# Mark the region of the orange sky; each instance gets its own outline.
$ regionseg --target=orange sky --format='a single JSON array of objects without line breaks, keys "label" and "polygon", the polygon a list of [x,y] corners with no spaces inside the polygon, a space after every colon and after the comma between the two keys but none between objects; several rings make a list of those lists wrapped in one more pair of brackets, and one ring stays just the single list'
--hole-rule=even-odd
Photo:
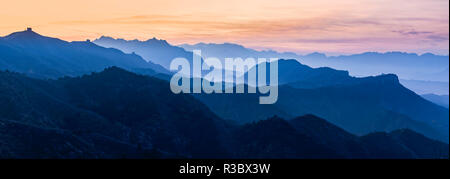
[{"label": "orange sky", "polygon": [[259,49],[272,49],[282,51],[293,51],[301,54],[316,51],[332,54],[344,54],[368,51],[401,51],[421,53],[428,52],[447,55],[449,51],[449,0],[286,0],[159,0],[129,0],[125,1],[113,0],[80,0],[67,2],[58,0],[43,0],[39,1],[23,0],[8,1],[1,0],[0,13],[0,37],[30,26],[39,33],[71,41],[76,40],[95,39],[102,35],[131,39],[139,39],[143,40],[154,37],[167,40],[173,44],[205,42],[221,43],[226,42],[238,43],[248,47]]}]

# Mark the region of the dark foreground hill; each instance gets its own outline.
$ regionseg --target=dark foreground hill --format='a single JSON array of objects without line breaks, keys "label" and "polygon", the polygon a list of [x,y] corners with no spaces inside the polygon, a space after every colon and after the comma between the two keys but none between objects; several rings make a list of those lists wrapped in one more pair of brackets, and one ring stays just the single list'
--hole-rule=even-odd
[{"label": "dark foreground hill", "polygon": [[[219,125],[225,125],[214,114],[205,109],[204,105],[188,95],[175,95],[169,89],[168,83],[154,78],[137,75],[112,66],[101,73],[93,73],[92,75],[75,78],[65,78],[58,80],[43,81],[28,78],[18,74],[2,72],[0,76],[0,110],[0,120],[20,122],[26,126],[30,125],[40,129],[51,129],[68,132],[80,137],[86,136],[85,140],[89,141],[92,135],[101,136],[142,149],[157,149],[171,154],[189,157],[204,157],[227,156],[224,149],[221,145],[221,136],[223,132],[219,131]],[[1,138],[2,142],[11,143],[11,140]],[[18,145],[14,147],[23,149],[25,146]]]},{"label": "dark foreground hill", "polygon": [[194,96],[207,105],[210,109],[221,117],[227,119],[234,120],[241,124],[254,121],[266,119],[274,115],[280,116],[284,118],[292,116],[299,116],[307,114],[313,114],[326,119],[330,122],[354,134],[363,135],[373,132],[390,132],[394,130],[405,128],[411,129],[431,138],[448,143],[449,115],[448,109],[429,102],[400,84],[396,75],[389,74],[371,77],[358,78],[349,76],[347,72],[326,68],[312,68],[293,60],[278,60],[278,76],[280,85],[278,89],[278,101],[271,105],[259,105],[259,96],[265,96],[269,94],[200,94]]},{"label": "dark foreground hill", "polygon": [[359,137],[351,134],[313,115],[305,115],[287,121],[277,117],[273,117],[267,120],[264,120],[242,126],[234,133],[237,144],[235,151],[238,156],[246,158],[436,158],[448,158],[448,144],[432,140],[422,140],[427,138],[417,133],[407,129],[394,131],[389,133],[382,132],[369,134],[365,136]]},{"label": "dark foreground hill", "polygon": [[435,141],[409,130],[404,130],[387,133],[377,133],[362,137],[355,136],[319,118],[310,115],[287,120],[276,117],[241,126],[233,124],[218,117],[205,106],[190,95],[177,95],[172,93],[167,82],[155,78],[138,75],[113,66],[101,72],[74,78],[64,78],[57,80],[40,80],[32,79],[20,74],[8,72],[0,72],[0,158],[7,158],[443,158],[448,157],[448,144]]}]

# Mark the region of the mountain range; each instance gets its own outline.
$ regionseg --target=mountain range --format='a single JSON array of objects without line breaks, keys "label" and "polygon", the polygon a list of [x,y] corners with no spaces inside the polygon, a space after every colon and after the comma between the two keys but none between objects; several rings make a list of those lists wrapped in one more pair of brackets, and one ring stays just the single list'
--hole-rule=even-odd
[{"label": "mountain range", "polygon": [[[29,29],[0,38],[0,157],[5,158],[221,158],[437,158],[448,156],[449,110],[428,101],[403,86],[396,75],[390,74],[367,77],[352,77],[349,72],[326,67],[314,68],[302,64],[297,60],[279,60],[279,95],[277,103],[270,105],[258,105],[258,99],[261,94],[173,94],[169,88],[170,73],[166,68],[173,56],[193,54],[179,47],[173,46],[162,40],[132,41],[103,37],[95,41],[117,41],[127,45],[135,43],[137,50],[141,45],[143,50],[155,48],[151,58],[134,51],[123,52],[119,49],[102,47],[89,41],[79,42],[69,42],[40,35]],[[321,134],[310,130],[330,129]],[[342,145],[332,141],[349,141]],[[309,120],[299,122],[296,118]],[[447,153],[441,152],[447,146]],[[387,147],[380,149],[379,144]]]},{"label": "mountain range", "polygon": [[93,41],[96,44],[105,47],[118,49],[126,53],[134,53],[138,54],[148,61],[154,63],[158,64],[162,66],[166,69],[170,69],[170,64],[173,59],[181,57],[186,59],[191,62],[193,58],[193,53],[186,51],[181,47],[173,46],[164,40],[159,40],[155,38],[149,39],[145,41],[133,40],[115,39],[111,37],[103,36]]},{"label": "mountain range", "polygon": [[0,132],[0,158],[7,158],[448,158],[448,145],[428,138],[409,130],[399,130],[388,133],[375,133],[360,137],[353,135],[326,121],[312,115],[307,115],[287,120],[275,117],[243,125],[237,125],[230,121],[224,120],[214,114],[204,105],[187,94],[175,95],[169,91],[167,82],[156,78],[135,74],[116,67],[110,67],[101,72],[79,77],[67,77],[56,80],[45,80],[33,79],[17,73],[9,72],[0,72]]},{"label": "mountain range", "polygon": [[278,115],[284,117],[290,117],[304,115],[310,113],[322,117],[344,129],[354,134],[363,135],[377,131],[390,131],[403,128],[410,128],[432,138],[448,142],[448,109],[429,102],[400,84],[397,76],[392,74],[361,78],[349,76],[347,71],[339,71],[328,68],[312,68],[301,64],[295,60],[279,60],[279,84],[278,101],[272,105],[258,105],[258,96],[265,94],[202,94],[194,95],[214,112],[224,119],[229,119],[244,123],[267,118],[273,115]]},{"label": "mountain range", "polygon": [[[391,73],[397,74],[401,79],[448,82],[449,56],[444,56],[427,53],[420,55],[414,53],[394,52],[379,53],[377,52],[365,52],[365,53],[349,55],[331,56],[327,56],[323,54],[315,53],[306,55],[301,58],[307,64],[311,63],[311,66],[328,66],[337,69],[341,69],[350,71],[350,74],[356,76],[367,76]],[[314,65],[313,63],[318,63]]]},{"label": "mountain range", "polygon": [[202,58],[217,57],[224,63],[225,58],[265,58],[296,59],[300,62],[309,66],[316,67],[329,67],[346,71],[351,75],[360,77],[393,73],[399,76],[402,84],[408,88],[419,94],[426,94],[431,93],[440,95],[443,94],[448,94],[448,76],[449,60],[448,56],[441,56],[428,53],[421,55],[410,53],[393,52],[383,53],[370,52],[359,54],[335,56],[327,56],[321,53],[313,53],[305,55],[300,55],[290,52],[279,52],[271,50],[260,51],[245,47],[241,45],[230,43],[217,44],[213,43],[199,43],[194,45],[184,44],[177,46],[171,45],[167,41],[154,38],[145,41],[117,39],[111,37],[103,36],[93,41],[98,45],[110,48],[115,48],[123,51],[127,53],[135,53],[140,55],[147,60],[163,66],[168,70],[171,60],[177,57],[182,57],[192,61],[192,50],[201,50]]},{"label": "mountain range", "polygon": [[116,66],[131,70],[139,69],[140,70],[152,71],[153,74],[160,73],[169,73],[166,69],[159,65],[144,60],[139,56],[135,54],[127,54],[119,50],[111,48],[106,48],[96,45],[89,41],[69,42],[54,38],[43,36],[35,32],[28,28],[26,31],[16,32],[4,37],[0,37],[0,70],[9,70],[24,73],[31,76],[39,78],[56,78],[66,76],[76,76],[89,73],[93,71],[100,71],[107,67]]},{"label": "mountain range", "polygon": [[[177,57],[182,57],[192,61],[192,50],[201,50],[201,54],[203,58],[214,57],[220,59],[224,64],[225,58],[271,58],[275,57],[281,59],[295,59],[302,63],[312,67],[329,67],[348,71],[350,75],[362,77],[367,76],[373,76],[392,73],[398,75],[404,85],[419,94],[425,94],[429,93],[440,94],[448,94],[448,82],[449,56],[444,56],[436,55],[429,53],[418,55],[413,53],[391,52],[382,53],[372,52],[351,55],[329,56],[317,52],[305,55],[301,55],[291,52],[279,52],[271,50],[260,51],[245,47],[239,44],[227,43],[220,44],[210,43],[200,43],[192,45],[186,44],[182,44],[178,46],[171,45],[167,41],[154,38],[145,41],[117,39],[110,37],[102,36],[94,41],[97,45],[119,49],[127,53],[135,53],[140,55],[145,59],[161,65],[168,69],[170,65],[171,60]],[[422,81],[435,86],[442,84],[440,88],[432,88],[427,85],[417,85],[417,83],[412,81]]]},{"label": "mountain range", "polygon": [[404,83],[404,85],[419,94],[433,93],[438,94],[448,94],[449,56],[436,55],[429,53],[420,55],[412,53],[394,52],[379,53],[377,52],[369,52],[358,54],[334,56],[328,56],[322,53],[315,52],[310,54],[302,55],[290,52],[286,52],[282,53],[271,50],[263,51],[259,51],[236,44],[230,43],[217,44],[213,43],[200,43],[192,45],[186,44],[179,45],[188,51],[196,49],[202,51],[202,58],[215,57],[220,59],[240,57],[245,59],[246,57],[260,58],[296,59],[303,64],[313,67],[330,67],[336,69],[348,71],[350,75],[360,77],[371,76],[375,76],[383,74],[397,74],[401,80],[407,80],[426,81],[430,83],[443,83],[445,87],[442,90],[428,87],[425,84],[420,86],[409,83]]},{"label": "mountain range", "polygon": [[295,59],[299,56],[297,54],[290,52],[281,53],[272,50],[262,51],[258,51],[253,49],[247,48],[243,46],[238,44],[228,43],[219,44],[211,43],[199,43],[194,45],[184,44],[178,45],[188,51],[198,50],[202,50],[202,57],[206,58],[211,57],[215,57],[220,59],[231,58],[276,58]]}]

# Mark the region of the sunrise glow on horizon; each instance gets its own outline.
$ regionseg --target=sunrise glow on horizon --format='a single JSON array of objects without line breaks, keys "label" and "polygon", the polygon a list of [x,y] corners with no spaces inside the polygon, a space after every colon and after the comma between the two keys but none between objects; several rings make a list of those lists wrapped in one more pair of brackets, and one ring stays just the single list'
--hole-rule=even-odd
[{"label": "sunrise glow on horizon", "polygon": [[272,49],[283,52],[288,51],[299,53],[323,52],[331,55],[357,53],[372,51],[384,52],[389,51],[398,51],[422,54],[428,52],[444,55],[449,55],[449,0],[343,0],[339,1],[325,0],[308,1],[304,0],[282,0],[278,1],[268,0],[192,0],[188,1],[178,0],[155,1],[151,0],[130,0],[126,1],[110,0],[82,0],[69,2],[52,0],[33,1],[23,0],[15,1],[3,1],[0,13],[0,37],[32,26],[37,33],[70,41],[92,39],[96,39],[103,35],[117,38],[147,40],[154,37],[165,40],[174,45],[186,43],[192,44],[201,42],[210,43],[235,43],[260,50]]}]

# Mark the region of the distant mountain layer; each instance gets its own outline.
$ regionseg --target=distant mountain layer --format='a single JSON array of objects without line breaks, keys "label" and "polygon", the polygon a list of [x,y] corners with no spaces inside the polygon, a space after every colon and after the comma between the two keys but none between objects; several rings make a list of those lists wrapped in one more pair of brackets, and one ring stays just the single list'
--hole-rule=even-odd
[{"label": "distant mountain layer", "polygon": [[449,64],[449,56],[441,56],[428,53],[427,54],[419,55],[413,53],[391,52],[385,53],[369,52],[360,54],[336,56],[329,56],[319,53],[313,53],[306,55],[299,55],[289,52],[281,53],[274,51],[258,51],[235,44],[230,43],[218,44],[213,44],[200,43],[193,45],[184,44],[179,46],[189,51],[196,49],[202,50],[202,57],[215,57],[223,59],[229,57],[238,57],[245,58],[249,57],[258,58],[258,57],[288,59],[295,59],[307,65],[314,67],[329,67],[349,71],[352,76],[368,76],[393,73],[398,75],[401,79],[409,79],[431,81],[443,81],[448,82]]},{"label": "distant mountain layer", "polygon": [[443,95],[427,94],[423,94],[425,95],[420,95],[424,98],[436,104],[440,105],[444,107],[449,108],[449,95]]},{"label": "distant mountain layer", "polygon": [[30,30],[20,32],[16,32],[4,37],[0,37],[0,70],[7,70],[19,72],[35,77],[42,78],[55,78],[65,76],[76,76],[89,73],[95,71],[100,71],[107,67],[113,66],[117,66],[131,70],[136,69],[146,69],[155,73],[164,73],[168,71],[160,66],[144,60],[139,56],[134,54],[126,54],[116,49],[100,47],[88,41],[82,42],[68,42],[54,38],[42,36]]},{"label": "distant mountain layer", "polygon": [[402,85],[415,92],[420,95],[431,93],[441,95],[448,95],[449,93],[449,82],[431,81],[412,80],[408,80],[402,79],[400,81]]},{"label": "distant mountain layer", "polygon": [[105,47],[111,48],[115,48],[127,53],[135,53],[141,56],[146,60],[160,65],[167,69],[170,69],[170,64],[173,59],[178,58],[184,58],[192,62],[193,57],[193,53],[186,51],[182,48],[175,46],[170,45],[167,41],[163,40],[159,40],[155,38],[144,41],[134,40],[115,39],[110,37],[103,36],[93,42],[98,45]]},{"label": "distant mountain layer", "polygon": [[223,118],[234,120],[241,124],[257,120],[262,120],[276,114],[283,117],[306,115],[310,113],[322,117],[344,129],[358,135],[362,135],[377,131],[390,131],[403,128],[410,128],[432,138],[448,142],[448,124],[449,114],[448,109],[436,105],[424,99],[401,85],[395,75],[383,75],[374,77],[358,78],[348,76],[348,72],[335,70],[328,68],[311,68],[301,64],[294,60],[279,60],[279,83],[278,100],[274,105],[258,105],[259,97],[266,94],[205,94],[193,95],[205,103],[210,109]]},{"label": "distant mountain layer", "polygon": [[449,64],[449,56],[443,56],[431,54],[430,53],[419,55],[414,53],[392,52],[383,53],[371,52],[366,52],[366,53],[350,55],[334,56],[327,57],[326,55],[316,53],[303,56],[299,60],[311,66],[328,66],[337,69],[348,70],[352,76],[366,76],[392,73],[397,75],[403,79],[407,79],[429,81],[439,81],[448,82],[449,80],[448,74]]},{"label": "distant mountain layer", "polygon": [[448,158],[448,145],[428,138],[409,130],[399,130],[389,133],[376,133],[361,137],[355,136],[324,120],[312,115],[308,115],[287,120],[276,117],[241,126],[223,120],[215,115],[205,106],[190,96],[185,94],[175,95],[169,91],[167,82],[154,78],[134,74],[115,67],[111,67],[102,72],[75,78],[69,77],[57,80],[40,80],[32,79],[16,73],[0,71],[0,158]]},{"label": "distant mountain layer", "polygon": [[244,59],[249,57],[254,58],[277,58],[294,59],[299,56],[294,53],[289,52],[285,53],[281,53],[274,51],[270,50],[266,51],[258,51],[253,49],[247,48],[241,45],[229,43],[218,44],[212,43],[199,43],[194,45],[184,44],[178,45],[188,51],[201,50],[202,54],[202,57],[206,58],[209,57],[215,57],[220,59],[231,58],[235,58],[239,57]]}]

